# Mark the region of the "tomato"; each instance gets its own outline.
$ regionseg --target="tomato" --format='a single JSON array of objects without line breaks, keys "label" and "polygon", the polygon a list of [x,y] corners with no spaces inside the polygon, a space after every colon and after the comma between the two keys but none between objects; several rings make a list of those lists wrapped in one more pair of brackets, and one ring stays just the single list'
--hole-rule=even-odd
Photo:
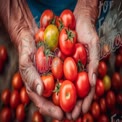
[{"label": "tomato", "polygon": [[60,58],[56,57],[52,60],[51,72],[52,71],[53,76],[57,79],[61,79],[63,76],[63,63]]},{"label": "tomato", "polygon": [[101,112],[104,113],[105,113],[107,109],[105,108],[107,108],[106,103],[106,102],[105,98],[101,98],[99,102]]},{"label": "tomato", "polygon": [[122,89],[122,80],[120,74],[121,73],[115,72],[112,77],[112,86],[114,90],[119,91]]},{"label": "tomato", "polygon": [[95,91],[98,97],[99,95],[99,97],[102,96],[104,93],[104,85],[102,80],[98,79],[96,83],[96,86]]},{"label": "tomato", "polygon": [[66,112],[70,112],[74,107],[76,103],[77,96],[76,91],[74,84],[70,81],[69,80],[65,80],[65,82],[64,80],[61,86],[59,94],[60,100],[60,105],[62,109]]},{"label": "tomato", "polygon": [[71,10],[67,9],[65,9],[61,14],[60,16],[62,20],[64,26],[70,28],[71,29],[75,29],[76,23],[75,18]]},{"label": "tomato", "polygon": [[7,59],[7,54],[8,56],[7,51],[7,50],[5,46],[3,45],[1,45],[0,48],[0,58],[4,63]]},{"label": "tomato", "polygon": [[63,122],[65,121],[61,121],[56,119],[52,119],[52,121],[50,122]]},{"label": "tomato", "polygon": [[74,122],[83,122],[82,117],[80,117]]},{"label": "tomato", "polygon": [[64,75],[67,80],[75,81],[77,77],[77,73],[78,75],[77,70],[77,66],[73,58],[71,57],[67,57],[64,61],[63,69]]},{"label": "tomato", "polygon": [[110,90],[110,91],[107,92],[106,99],[106,104],[109,109],[113,109],[115,107],[116,99],[114,92]]},{"label": "tomato", "polygon": [[10,100],[10,104],[13,109],[14,109],[19,105],[20,101],[20,96],[18,91],[17,90],[13,90],[11,94]]},{"label": "tomato", "polygon": [[117,99],[117,103],[120,105],[122,105],[122,93],[118,93],[116,99]]},{"label": "tomato", "polygon": [[48,10],[45,10],[42,14],[40,18],[40,26],[44,28],[46,28],[50,23],[54,17],[54,14],[52,10],[46,9]]},{"label": "tomato", "polygon": [[83,115],[83,119],[82,122],[94,122],[93,116],[89,113],[87,113]]},{"label": "tomato", "polygon": [[103,82],[105,91],[106,91],[110,90],[111,86],[111,80],[109,76],[107,75],[106,74],[103,78]]},{"label": "tomato", "polygon": [[57,48],[58,44],[59,33],[58,29],[55,25],[51,24],[47,26],[44,32],[44,41],[50,50],[51,49],[53,51]]},{"label": "tomato", "polygon": [[76,62],[76,63],[80,63],[79,62],[85,66],[87,61],[87,55],[86,50],[83,44],[79,43],[76,43],[74,49],[73,57]]},{"label": "tomato", "polygon": [[117,54],[119,55],[116,55],[115,62],[115,66],[118,68],[122,67],[122,55],[121,54]]},{"label": "tomato", "polygon": [[100,61],[98,67],[98,71],[99,77],[103,78],[105,76],[107,72],[107,66],[105,62],[104,61]]},{"label": "tomato", "polygon": [[56,25],[58,28],[60,32],[64,26],[62,21],[61,18],[56,16]]},{"label": "tomato", "polygon": [[30,122],[44,122],[43,117],[39,112],[40,111],[35,111],[32,116],[32,121]]},{"label": "tomato", "polygon": [[91,106],[91,112],[94,118],[97,119],[100,115],[100,107],[98,103],[94,101]]},{"label": "tomato", "polygon": [[13,77],[12,80],[12,85],[14,89],[19,90],[22,88],[23,84],[22,78],[19,72],[16,72]]},{"label": "tomato", "polygon": [[29,104],[30,100],[30,99],[26,91],[26,88],[24,87],[22,87],[20,93],[20,98],[21,102],[25,105],[25,104]]},{"label": "tomato", "polygon": [[98,119],[98,122],[109,122],[109,117],[108,119],[107,115],[103,114],[99,116],[101,117]]},{"label": "tomato", "polygon": [[51,96],[52,93],[54,89],[55,85],[55,83],[54,78],[52,74],[48,74],[46,75],[42,75],[41,78],[43,82],[44,86],[44,90],[43,95],[44,97],[48,97]]},{"label": "tomato", "polygon": [[50,56],[51,54],[50,50],[46,49],[45,46],[40,46],[37,51],[35,55],[35,59],[36,67],[39,73],[45,73],[49,71],[51,66],[52,60],[52,56]]},{"label": "tomato", "polygon": [[5,107],[1,110],[0,117],[0,122],[11,122],[12,116],[11,109],[7,107]]},{"label": "tomato", "polygon": [[1,96],[1,100],[5,105],[9,105],[10,101],[10,97],[11,93],[9,89],[7,88],[3,90]]},{"label": "tomato", "polygon": [[73,51],[76,41],[76,32],[65,27],[65,28],[62,29],[59,36],[59,45],[60,49],[64,55],[68,56],[72,55]]},{"label": "tomato", "polygon": [[90,85],[88,75],[86,72],[80,72],[79,74],[78,72],[78,77],[77,77],[75,85],[77,92],[78,96],[82,98],[83,98],[88,95],[90,89]]},{"label": "tomato", "polygon": [[23,104],[19,104],[16,109],[16,117],[18,121],[24,121],[26,113],[25,114],[25,109]]},{"label": "tomato", "polygon": [[35,37],[35,42],[37,43],[41,41],[44,41],[44,31],[45,29],[44,28],[40,28],[37,32],[34,37]]}]

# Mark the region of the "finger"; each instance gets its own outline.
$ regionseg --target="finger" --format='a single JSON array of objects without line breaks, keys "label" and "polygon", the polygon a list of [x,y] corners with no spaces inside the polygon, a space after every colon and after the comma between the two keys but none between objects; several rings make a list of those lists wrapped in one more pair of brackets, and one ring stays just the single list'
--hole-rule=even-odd
[{"label": "finger", "polygon": [[83,114],[88,112],[89,109],[92,102],[95,91],[95,87],[92,87],[87,97],[83,100],[82,109]]},{"label": "finger", "polygon": [[70,113],[66,113],[66,117],[68,120],[72,120],[72,114]]},{"label": "finger", "polygon": [[43,99],[45,98],[41,96],[41,98],[38,94],[34,93],[27,85],[27,92],[30,98],[34,103],[39,110],[40,113],[44,115],[47,115],[56,119],[61,120],[63,119],[63,113],[61,109],[57,106],[55,106],[52,102],[48,101],[45,99]]},{"label": "finger", "polygon": [[79,102],[78,100],[75,106],[75,107],[72,112],[72,116],[73,120],[76,120],[80,114],[81,112],[82,106],[81,108],[82,104],[82,100],[79,100]]}]

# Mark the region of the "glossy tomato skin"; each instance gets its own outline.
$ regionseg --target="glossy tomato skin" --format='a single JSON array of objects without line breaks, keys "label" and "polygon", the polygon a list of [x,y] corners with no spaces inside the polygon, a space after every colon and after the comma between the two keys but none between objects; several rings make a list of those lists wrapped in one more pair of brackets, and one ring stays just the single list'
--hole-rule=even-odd
[{"label": "glossy tomato skin", "polygon": [[76,86],[77,93],[79,97],[83,98],[88,95],[90,89],[90,85],[88,75],[86,72],[81,72],[77,74],[79,75],[78,76],[75,83],[75,88]]},{"label": "glossy tomato skin", "polygon": [[48,9],[46,10],[45,10],[42,14],[40,18],[40,25],[41,27],[46,28],[50,23],[54,17],[54,14],[52,10]]},{"label": "glossy tomato skin", "polygon": [[45,29],[44,28],[40,28],[37,32],[34,37],[35,39],[36,44],[37,43],[43,41],[44,41],[44,31]]},{"label": "glossy tomato skin", "polygon": [[52,96],[51,95],[54,89],[55,85],[55,83],[54,78],[52,74],[48,74],[46,75],[42,75],[41,78],[43,82],[44,88],[43,96],[46,97]]},{"label": "glossy tomato skin", "polygon": [[97,80],[95,90],[95,91],[97,95],[98,97],[99,95],[99,97],[103,95],[105,90],[104,89],[104,85],[102,80],[98,79]]},{"label": "glossy tomato skin", "polygon": [[103,77],[103,82],[105,91],[106,91],[110,90],[111,86],[111,80],[110,76],[106,75]]},{"label": "glossy tomato skin", "polygon": [[62,21],[64,26],[69,28],[73,30],[74,28],[75,30],[75,27],[76,23],[75,18],[71,10],[67,9],[64,10],[64,12],[63,10],[60,16],[60,17]]},{"label": "glossy tomato skin", "polygon": [[56,80],[57,79],[61,79],[63,76],[63,63],[61,59],[57,57],[56,57],[52,60],[52,64],[51,69],[52,73]]},{"label": "glossy tomato skin", "polygon": [[70,112],[74,107],[76,103],[77,96],[76,91],[74,84],[70,81],[69,80],[65,80],[65,82],[64,80],[61,86],[59,94],[60,100],[60,105],[62,109],[66,112]]},{"label": "glossy tomato skin", "polygon": [[9,105],[10,103],[10,99],[11,93],[9,89],[7,88],[3,90],[1,96],[1,100],[5,105]]},{"label": "glossy tomato skin", "polygon": [[74,82],[76,80],[78,72],[77,70],[77,66],[73,58],[71,57],[67,57],[64,61],[63,69],[64,75],[66,79],[71,81]]},{"label": "glossy tomato skin", "polygon": [[99,102],[101,112],[104,113],[107,111],[107,107],[105,98],[101,98]]},{"label": "glossy tomato skin", "polygon": [[73,54],[73,50],[76,42],[76,32],[65,27],[65,28],[62,29],[59,35],[59,45],[60,49],[64,55],[69,56],[71,56]]},{"label": "glossy tomato skin", "polygon": [[83,117],[82,122],[94,122],[93,116],[89,113],[87,113],[83,115]]},{"label": "glossy tomato skin", "polygon": [[24,121],[26,113],[25,114],[25,109],[23,104],[19,104],[16,109],[16,117],[18,121]]},{"label": "glossy tomato skin", "polygon": [[12,85],[14,89],[19,90],[22,88],[23,84],[22,78],[19,72],[16,72],[13,77],[12,80]]},{"label": "glossy tomato skin", "polygon": [[80,60],[81,64],[83,64],[85,67],[87,60],[87,55],[86,50],[83,44],[79,43],[76,43],[74,49],[73,57],[77,64]]},{"label": "glossy tomato skin", "polygon": [[10,122],[12,119],[12,113],[10,108],[6,107],[5,107],[1,110],[0,115],[0,122]]},{"label": "glossy tomato skin", "polygon": [[17,90],[13,90],[11,94],[10,101],[10,105],[12,109],[17,109],[15,108],[19,105],[20,101],[20,95],[18,91]]},{"label": "glossy tomato skin", "polygon": [[21,88],[20,93],[20,98],[21,102],[25,105],[29,104],[30,100],[30,99],[26,91],[26,90],[25,86]]},{"label": "glossy tomato skin", "polygon": [[1,45],[0,48],[0,58],[4,63],[7,59],[7,54],[8,56],[7,51],[7,50],[5,46],[3,45]]},{"label": "glossy tomato skin", "polygon": [[40,111],[35,111],[32,116],[32,121],[30,122],[44,122],[43,117],[39,112]]},{"label": "glossy tomato skin", "polygon": [[118,68],[122,67],[122,54],[118,54],[117,56],[116,54],[115,62],[115,66]]}]

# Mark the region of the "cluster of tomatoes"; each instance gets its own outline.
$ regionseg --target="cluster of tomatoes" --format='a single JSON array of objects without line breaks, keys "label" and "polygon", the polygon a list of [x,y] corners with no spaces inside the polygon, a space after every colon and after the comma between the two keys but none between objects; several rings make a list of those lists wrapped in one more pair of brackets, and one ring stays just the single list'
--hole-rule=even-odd
[{"label": "cluster of tomatoes", "polygon": [[[1,96],[1,101],[0,106],[1,104],[0,117],[0,121],[3,122],[9,122],[17,120],[18,122],[22,122],[26,120],[28,109],[30,102],[30,100],[26,91],[26,89],[23,83],[21,76],[19,72],[17,72],[13,75],[11,83],[11,87],[10,88],[6,88],[2,91]],[[36,121],[41,122],[43,121],[43,117],[42,116],[38,111],[34,111],[33,115],[31,121],[32,119],[32,122]]]}]

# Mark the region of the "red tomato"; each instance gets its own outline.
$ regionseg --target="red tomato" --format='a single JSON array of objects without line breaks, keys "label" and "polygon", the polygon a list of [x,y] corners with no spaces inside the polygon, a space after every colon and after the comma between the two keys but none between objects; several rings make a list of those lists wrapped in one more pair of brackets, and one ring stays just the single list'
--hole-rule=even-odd
[{"label": "red tomato", "polygon": [[63,63],[60,58],[56,57],[52,60],[51,72],[52,71],[53,76],[57,79],[61,79],[63,76]]},{"label": "red tomato", "polygon": [[60,32],[64,26],[62,21],[61,18],[56,16],[56,25],[58,28]]},{"label": "red tomato", "polygon": [[91,108],[91,112],[94,118],[97,119],[100,115],[100,107],[98,103],[94,101],[92,104]]},{"label": "red tomato", "polygon": [[91,114],[89,113],[87,113],[83,115],[83,119],[82,122],[94,122],[94,120]]},{"label": "red tomato", "polygon": [[13,77],[12,80],[12,85],[14,89],[20,90],[22,88],[23,84],[23,82],[21,76],[19,72],[16,72]]},{"label": "red tomato", "polygon": [[104,61],[100,61],[99,63],[98,70],[99,77],[103,78],[106,74],[107,72],[107,66],[105,62]]},{"label": "red tomato", "polygon": [[43,41],[44,41],[44,28],[40,28],[35,35],[35,42],[37,43]]},{"label": "red tomato", "polygon": [[4,63],[7,59],[7,50],[5,46],[3,45],[1,45],[0,48],[0,58]]},{"label": "red tomato", "polygon": [[72,55],[73,51],[76,41],[76,32],[65,27],[65,28],[62,29],[59,35],[59,45],[60,49],[64,55],[68,56]]},{"label": "red tomato", "polygon": [[61,86],[59,94],[60,100],[60,105],[62,109],[66,112],[70,112],[74,107],[76,103],[77,96],[76,91],[74,84],[70,81],[69,80],[65,80],[65,82],[64,80]]},{"label": "red tomato", "polygon": [[54,89],[55,85],[55,83],[54,78],[52,74],[49,74],[41,76],[41,78],[43,82],[44,86],[44,90],[43,95],[44,97],[48,97],[51,96],[52,93]]},{"label": "red tomato", "polygon": [[26,88],[24,87],[22,87],[20,93],[20,98],[21,102],[25,105],[25,104],[29,104],[30,100],[30,99],[26,91]]},{"label": "red tomato", "polygon": [[11,93],[9,89],[7,88],[8,89],[4,89],[1,95],[1,100],[5,105],[9,105],[10,101],[10,97]]},{"label": "red tomato", "polygon": [[104,113],[106,112],[106,107],[107,109],[106,102],[105,98],[101,98],[99,102],[101,112]]},{"label": "red tomato", "polygon": [[115,62],[115,66],[118,68],[122,67],[122,54],[118,54],[117,56],[116,54]]},{"label": "red tomato", "polygon": [[90,85],[88,75],[86,72],[80,72],[79,74],[78,72],[78,77],[77,77],[75,85],[77,92],[78,96],[82,98],[83,98],[88,95],[90,89]]},{"label": "red tomato", "polygon": [[102,96],[104,93],[104,85],[102,80],[98,79],[96,83],[96,86],[95,91],[98,97],[99,95],[99,97]]},{"label": "red tomato", "polygon": [[83,122],[82,117],[80,117],[74,122]]},{"label": "red tomato", "polygon": [[77,74],[77,66],[73,58],[71,57],[67,57],[64,61],[63,69],[64,75],[67,80],[74,81],[76,80],[78,72]]},{"label": "red tomato", "polygon": [[17,90],[13,90],[11,94],[10,100],[10,104],[13,109],[14,109],[19,105],[20,101],[20,96],[18,91]]},{"label": "red tomato", "polygon": [[43,117],[39,112],[40,111],[36,111],[33,113],[32,120],[31,122],[44,122]]},{"label": "red tomato", "polygon": [[83,44],[79,43],[76,43],[74,49],[73,57],[75,60],[77,64],[80,60],[80,63],[84,65],[85,67],[87,60],[87,55],[86,50]]},{"label": "red tomato", "polygon": [[71,10],[67,9],[65,9],[61,14],[60,16],[62,20],[64,26],[70,28],[71,29],[75,29],[76,23],[75,18]]},{"label": "red tomato", "polygon": [[50,23],[54,17],[54,14],[52,10],[46,9],[48,10],[45,10],[42,14],[40,18],[40,26],[44,28],[46,28]]},{"label": "red tomato", "polygon": [[98,120],[98,122],[109,122],[109,117],[108,119],[107,115],[104,114],[100,115],[100,116]]},{"label": "red tomato", "polygon": [[117,103],[120,105],[122,105],[122,93],[118,93],[117,95],[117,99],[116,97],[117,100]]},{"label": "red tomato", "polygon": [[16,117],[18,121],[24,121],[26,113],[25,114],[25,109],[23,104],[19,104],[16,109]]},{"label": "red tomato", "polygon": [[37,69],[39,72],[40,73],[45,73],[49,71],[50,69],[50,68],[52,61],[52,57],[49,55],[51,54],[49,50],[46,50],[44,46],[40,46],[37,51],[35,55],[35,61]]},{"label": "red tomato", "polygon": [[11,122],[12,116],[11,109],[7,107],[5,107],[1,110],[0,117],[0,122]]}]

